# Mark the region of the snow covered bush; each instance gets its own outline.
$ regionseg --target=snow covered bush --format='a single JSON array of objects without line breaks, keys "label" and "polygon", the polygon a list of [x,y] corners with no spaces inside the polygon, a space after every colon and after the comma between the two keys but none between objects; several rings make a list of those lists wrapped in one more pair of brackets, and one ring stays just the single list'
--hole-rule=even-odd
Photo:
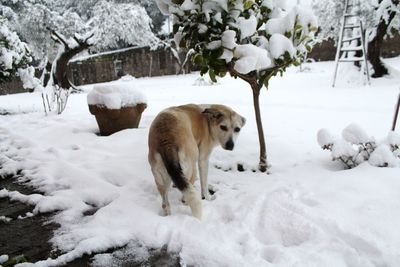
[{"label": "snow covered bush", "polygon": [[175,43],[185,49],[191,49],[195,50],[194,62],[200,66],[202,75],[208,73],[211,79],[215,82],[218,75],[222,77],[228,73],[234,77],[238,77],[249,83],[252,89],[260,144],[260,158],[259,169],[265,172],[267,168],[267,161],[264,137],[259,108],[259,94],[262,87],[268,87],[269,80],[278,73],[283,74],[287,67],[299,64],[312,47],[314,35],[317,29],[316,19],[310,11],[297,6],[290,10],[286,9],[284,1],[262,0],[157,0],[158,5],[163,14],[173,15],[173,28]]},{"label": "snow covered bush", "polygon": [[29,50],[26,44],[20,40],[19,36],[14,32],[9,29],[6,23],[6,20],[0,16],[0,83],[10,79],[14,75],[16,74],[18,69],[25,66],[32,60],[29,54]]},{"label": "snow covered bush", "polygon": [[365,161],[368,161],[371,165],[379,167],[398,167],[400,164],[400,135],[394,132],[390,132],[385,140],[378,145],[377,145],[373,137],[368,136],[362,128],[356,124],[353,123],[346,127],[342,132],[342,138],[335,138],[327,129],[320,129],[317,135],[318,142],[322,149],[331,151],[332,159],[340,161],[349,169],[353,168]]}]

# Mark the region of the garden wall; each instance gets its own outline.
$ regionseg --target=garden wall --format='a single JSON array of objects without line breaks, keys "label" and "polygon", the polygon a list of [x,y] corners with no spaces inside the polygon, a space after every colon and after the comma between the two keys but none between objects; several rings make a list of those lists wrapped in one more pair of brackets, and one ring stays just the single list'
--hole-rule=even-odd
[{"label": "garden wall", "polygon": [[[179,67],[171,51],[163,48],[156,50],[151,50],[147,47],[141,48],[130,48],[107,52],[76,59],[69,63],[68,74],[72,83],[78,86],[80,85],[112,81],[128,74],[138,78],[143,77],[169,75],[177,74],[179,71]],[[336,51],[333,41],[325,41],[315,46],[313,50],[308,57],[318,61],[334,60]],[[400,36],[398,33],[394,38],[384,41],[382,56],[386,57],[400,56]],[[27,92],[22,87],[22,82],[17,78],[9,82],[0,84],[0,95]],[[189,64],[185,69],[185,74],[196,68],[193,65]]]}]

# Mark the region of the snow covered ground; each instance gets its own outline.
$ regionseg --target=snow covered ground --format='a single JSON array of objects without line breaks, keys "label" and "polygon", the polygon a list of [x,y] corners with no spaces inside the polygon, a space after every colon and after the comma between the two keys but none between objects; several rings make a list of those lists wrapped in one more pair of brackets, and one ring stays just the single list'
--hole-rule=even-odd
[{"label": "snow covered ground", "polygon": [[[303,73],[292,67],[283,77],[274,78],[268,91],[261,94],[262,110],[271,174],[236,171],[235,166],[239,162],[250,168],[258,163],[258,142],[250,89],[246,83],[227,77],[214,86],[193,86],[199,74],[130,80],[148,97],[148,107],[144,112],[139,129],[126,130],[107,137],[97,136],[97,125],[86,104],[86,94],[71,95],[66,111],[61,115],[43,116],[40,94],[21,94],[0,97],[0,110],[16,114],[0,117],[0,174],[21,171],[27,181],[45,193],[28,196],[5,190],[0,191],[0,197],[8,197],[36,204],[33,213],[59,210],[54,220],[62,225],[52,240],[54,246],[65,253],[58,258],[36,263],[37,266],[52,266],[70,261],[86,253],[99,252],[129,244],[134,250],[137,244],[157,248],[167,245],[169,251],[179,253],[184,266],[360,266],[400,266],[400,168],[377,168],[365,163],[351,170],[344,170],[340,162],[332,162],[328,152],[322,151],[318,145],[316,135],[319,128],[327,128],[338,135],[349,123],[356,122],[378,140],[385,138],[390,128],[395,104],[399,90],[400,75],[372,81],[372,86],[363,86],[352,68],[342,68],[337,88],[330,88],[334,64],[330,62],[309,64]],[[209,180],[218,190],[214,201],[203,201],[204,217],[201,222],[190,216],[190,209],[180,203],[180,195],[176,188],[171,189],[170,197],[172,216],[160,217],[161,200],[156,189],[147,159],[147,137],[149,125],[158,112],[167,107],[186,103],[222,103],[228,105],[247,118],[247,123],[241,132],[234,151],[214,150],[211,160]],[[95,266],[108,266],[113,260],[110,254],[96,255]],[[395,68],[400,69],[400,57],[386,61]],[[98,209],[93,215],[83,216],[84,211]]]}]

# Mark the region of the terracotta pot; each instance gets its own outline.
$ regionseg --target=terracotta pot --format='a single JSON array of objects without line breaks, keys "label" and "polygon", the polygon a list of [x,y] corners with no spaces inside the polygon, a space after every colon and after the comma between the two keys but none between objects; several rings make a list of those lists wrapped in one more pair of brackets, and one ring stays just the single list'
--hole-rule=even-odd
[{"label": "terracotta pot", "polygon": [[123,107],[120,109],[109,109],[103,106],[93,105],[89,105],[89,109],[92,115],[94,115],[98,124],[100,131],[100,135],[107,136],[119,131],[130,128],[138,128],[142,113],[147,106],[145,103],[140,103],[135,106],[127,107]]}]

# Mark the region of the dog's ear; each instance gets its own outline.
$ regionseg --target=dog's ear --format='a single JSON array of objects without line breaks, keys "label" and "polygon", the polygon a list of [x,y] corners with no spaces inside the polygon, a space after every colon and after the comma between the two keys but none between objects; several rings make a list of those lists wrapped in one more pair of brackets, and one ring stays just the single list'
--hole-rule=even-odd
[{"label": "dog's ear", "polygon": [[213,119],[219,120],[224,117],[223,113],[218,110],[214,108],[206,108],[202,113],[208,117],[208,118]]},{"label": "dog's ear", "polygon": [[243,127],[246,123],[246,118],[245,118],[241,116],[242,126]]}]

